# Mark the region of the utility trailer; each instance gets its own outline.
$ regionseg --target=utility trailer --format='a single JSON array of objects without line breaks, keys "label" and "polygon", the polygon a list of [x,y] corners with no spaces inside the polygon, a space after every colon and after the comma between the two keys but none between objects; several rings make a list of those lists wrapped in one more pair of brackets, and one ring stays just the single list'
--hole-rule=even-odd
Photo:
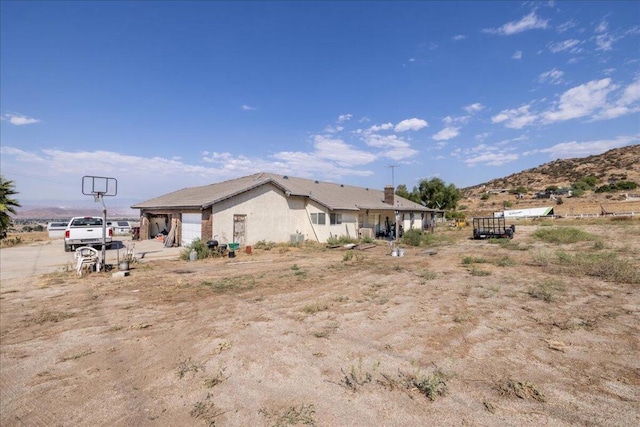
[{"label": "utility trailer", "polygon": [[507,238],[512,239],[515,232],[515,224],[507,227],[504,217],[480,217],[478,218],[473,218],[473,238],[476,239],[501,238]]}]

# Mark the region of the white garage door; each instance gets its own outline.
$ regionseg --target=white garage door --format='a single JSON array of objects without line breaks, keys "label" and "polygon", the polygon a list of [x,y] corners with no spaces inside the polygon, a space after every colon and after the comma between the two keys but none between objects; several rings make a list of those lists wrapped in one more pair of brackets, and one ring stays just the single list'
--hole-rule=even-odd
[{"label": "white garage door", "polygon": [[186,246],[190,245],[193,240],[197,238],[201,238],[201,214],[183,213],[182,215],[181,238],[181,245]]}]

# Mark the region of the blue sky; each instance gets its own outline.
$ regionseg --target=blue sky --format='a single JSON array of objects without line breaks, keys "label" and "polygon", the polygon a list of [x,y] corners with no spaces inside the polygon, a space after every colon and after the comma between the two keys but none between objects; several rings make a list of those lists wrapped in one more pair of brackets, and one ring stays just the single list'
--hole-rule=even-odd
[{"label": "blue sky", "polygon": [[85,174],[117,178],[119,202],[134,203],[186,187],[206,184],[263,171],[382,189],[391,182],[393,166],[395,184],[417,185],[420,179],[436,177],[464,188],[557,159],[597,154],[613,148],[640,143],[640,2],[581,2],[267,2],[67,2],[1,2],[0,59],[1,173],[15,182],[20,201],[82,200],[81,179]]}]

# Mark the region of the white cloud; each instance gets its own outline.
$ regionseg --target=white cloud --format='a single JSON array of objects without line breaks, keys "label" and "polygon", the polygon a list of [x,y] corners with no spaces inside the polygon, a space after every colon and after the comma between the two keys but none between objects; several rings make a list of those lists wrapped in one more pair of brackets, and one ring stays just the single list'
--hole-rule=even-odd
[{"label": "white cloud", "polygon": [[599,113],[594,116],[594,120],[609,119],[640,111],[640,77],[624,89],[617,101],[612,104],[606,104]]},{"label": "white cloud", "polygon": [[241,109],[245,111],[252,111],[257,109],[257,108],[247,105],[242,105]]},{"label": "white cloud", "polygon": [[1,156],[14,157],[16,161],[20,162],[29,163],[42,163],[46,162],[46,159],[39,155],[35,153],[27,152],[21,149],[10,147],[4,146],[0,146],[0,152]]},{"label": "white cloud", "polygon": [[558,33],[562,33],[576,26],[577,24],[577,22],[573,20],[570,20],[558,25],[557,29]]},{"label": "white cloud", "polygon": [[517,52],[516,50],[512,56],[512,59],[514,59],[518,60],[522,58],[523,52],[519,50]]},{"label": "white cloud", "polygon": [[395,132],[403,132],[411,130],[416,131],[428,126],[428,123],[424,120],[416,118],[410,118],[412,119],[407,119],[400,122],[394,128]]},{"label": "white cloud", "polygon": [[484,106],[480,103],[473,103],[462,108],[469,114],[474,114],[483,110]]},{"label": "white cloud", "polygon": [[381,125],[373,125],[365,131],[370,132],[376,132],[389,130],[393,128],[393,124],[389,122]]},{"label": "white cloud", "polygon": [[460,35],[456,35],[451,39],[455,41],[460,41],[466,39],[467,37],[467,36],[459,34]]},{"label": "white cloud", "polygon": [[638,78],[624,89],[623,93],[618,102],[619,105],[629,105],[640,100],[640,78]]},{"label": "white cloud", "polygon": [[597,26],[594,31],[597,33],[602,33],[607,31],[608,27],[608,23],[606,20],[602,20]]},{"label": "white cloud", "polygon": [[419,152],[409,146],[411,145],[396,135],[382,135],[372,134],[370,135],[366,135],[364,139],[365,143],[369,146],[382,149],[382,150],[379,154],[380,157],[386,157],[395,160],[403,160],[407,158],[415,156]]},{"label": "white cloud", "polygon": [[[595,120],[611,119],[640,111],[640,77],[621,90],[619,85],[613,84],[610,78],[605,78],[600,80],[594,80],[569,89],[560,95],[558,101],[554,102],[551,107],[540,113],[530,111],[531,105],[524,105],[518,108],[504,110],[492,117],[492,123],[503,123],[506,128],[519,129],[538,122],[547,124],[585,117]],[[541,75],[540,79],[562,78],[561,72],[553,73],[555,69]]]},{"label": "white cloud", "polygon": [[329,125],[325,127],[324,131],[327,133],[332,134],[340,132],[345,129],[344,128],[343,126],[333,126]]},{"label": "white cloud", "polygon": [[593,113],[593,112],[606,106],[607,95],[618,87],[612,84],[610,78],[606,78],[599,80],[594,80],[570,89],[563,93],[553,109],[548,111],[543,114],[544,121],[548,123],[552,122],[563,121],[587,116]]},{"label": "white cloud", "polygon": [[611,149],[639,143],[640,141],[640,134],[633,136],[620,136],[614,139],[609,139],[578,142],[574,141],[560,143],[548,148],[536,150],[530,154],[537,153],[548,153],[552,159],[565,158],[574,158],[600,154]]},{"label": "white cloud", "polygon": [[603,33],[605,34],[600,34],[595,37],[596,50],[605,51],[609,51],[613,49],[613,44],[620,39],[608,33]]},{"label": "white cloud", "polygon": [[516,109],[509,109],[501,111],[500,113],[492,117],[492,123],[504,123],[505,128],[520,129],[535,122],[537,118],[537,116],[529,111],[530,105],[524,105]]},{"label": "white cloud", "polygon": [[446,141],[454,138],[458,136],[459,134],[459,127],[458,127],[449,126],[444,128],[437,133],[432,136],[432,140],[433,139],[437,141]]},{"label": "white cloud", "polygon": [[343,122],[351,120],[353,116],[352,114],[343,114],[338,117],[338,121],[339,123],[343,123]]},{"label": "white cloud", "polygon": [[118,196],[116,202],[125,198],[143,200],[171,191],[251,174],[261,170],[303,177],[314,177],[333,181],[346,176],[371,176],[374,172],[362,167],[387,154],[402,158],[402,149],[407,154],[407,146],[389,147],[380,154],[371,150],[361,150],[338,139],[316,136],[313,141],[313,148],[306,152],[283,151],[267,156],[249,156],[226,153],[203,153],[199,162],[190,164],[179,159],[130,155],[101,150],[91,151],[40,150],[28,151],[5,145],[0,146],[0,158],[3,174],[19,174],[19,190],[23,199],[83,199],[78,176],[95,175],[98,170],[102,176],[116,177],[118,181]]},{"label": "white cloud", "polygon": [[534,29],[546,29],[548,26],[548,20],[541,19],[536,15],[535,10],[518,21],[512,21],[507,23],[496,29],[484,29],[483,32],[502,35],[511,35]]},{"label": "white cloud", "polygon": [[564,72],[555,68],[551,70],[547,71],[540,74],[537,80],[541,83],[559,84],[563,83],[562,77],[564,76]]},{"label": "white cloud", "polygon": [[33,124],[40,122],[40,120],[15,113],[6,113],[2,118],[2,120],[8,120],[12,124],[18,126]]},{"label": "white cloud", "polygon": [[489,166],[501,166],[507,163],[513,162],[519,158],[518,154],[499,152],[487,151],[483,153],[466,159],[463,161],[469,166],[475,166],[479,164],[483,164]]},{"label": "white cloud", "polygon": [[479,142],[481,142],[483,141],[490,136],[490,134],[489,132],[486,132],[482,133],[475,135],[475,140]]},{"label": "white cloud", "polygon": [[376,158],[375,154],[359,150],[339,139],[333,139],[318,135],[314,136],[314,144],[315,150],[313,154],[319,158],[334,161],[341,166],[353,166],[367,164],[373,162]]},{"label": "white cloud", "polygon": [[547,46],[549,50],[553,53],[568,51],[575,54],[585,51],[577,46],[581,43],[580,40],[574,39],[568,39],[563,41],[549,43]]}]

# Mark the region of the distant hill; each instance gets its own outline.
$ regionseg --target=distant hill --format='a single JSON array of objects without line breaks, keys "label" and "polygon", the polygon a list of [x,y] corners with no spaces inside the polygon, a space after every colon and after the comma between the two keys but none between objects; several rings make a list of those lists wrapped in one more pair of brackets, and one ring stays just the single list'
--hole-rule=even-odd
[{"label": "distant hill", "polygon": [[[10,215],[17,221],[26,219],[49,220],[58,220],[69,219],[76,216],[103,216],[102,208],[94,205],[85,207],[81,205],[77,206],[57,207],[44,205],[33,205],[23,204],[22,207],[16,209],[17,215]],[[139,211],[130,209],[125,207],[117,207],[109,208],[108,206],[107,213],[108,218],[135,218],[139,216]]]},{"label": "distant hill", "polygon": [[495,179],[484,183],[462,189],[464,195],[468,197],[494,189],[514,189],[520,186],[536,191],[543,190],[550,186],[567,187],[581,178],[591,176],[597,177],[600,185],[606,184],[611,180],[621,181],[626,180],[634,181],[640,185],[640,144],[610,150],[602,154],[579,158],[557,160],[502,178]]}]

